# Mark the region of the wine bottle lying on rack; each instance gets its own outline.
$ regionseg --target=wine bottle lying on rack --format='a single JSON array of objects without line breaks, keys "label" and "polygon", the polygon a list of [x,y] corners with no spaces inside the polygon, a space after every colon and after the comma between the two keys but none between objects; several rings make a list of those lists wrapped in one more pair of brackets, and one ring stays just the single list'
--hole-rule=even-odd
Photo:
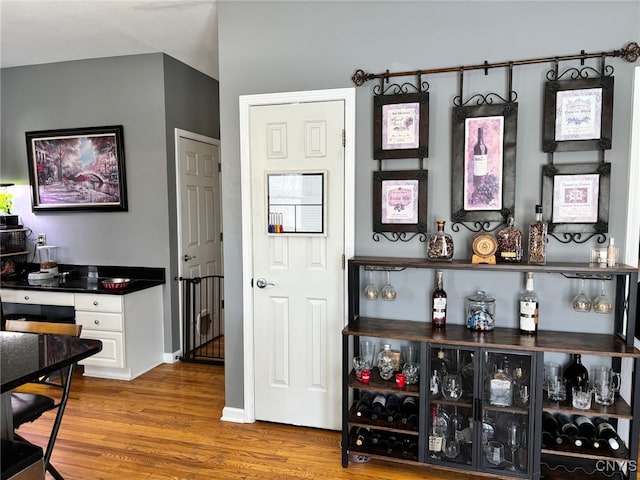
[{"label": "wine bottle lying on rack", "polygon": [[356,404],[355,413],[356,411],[356,416],[361,417],[367,418],[371,416],[371,405],[373,398],[373,393],[366,391],[360,391],[360,395],[359,399]]},{"label": "wine bottle lying on rack", "polygon": [[598,438],[610,448],[615,451],[620,449],[623,442],[618,435],[614,427],[609,423],[607,419],[599,417],[594,419],[594,423],[596,427],[596,434]]}]

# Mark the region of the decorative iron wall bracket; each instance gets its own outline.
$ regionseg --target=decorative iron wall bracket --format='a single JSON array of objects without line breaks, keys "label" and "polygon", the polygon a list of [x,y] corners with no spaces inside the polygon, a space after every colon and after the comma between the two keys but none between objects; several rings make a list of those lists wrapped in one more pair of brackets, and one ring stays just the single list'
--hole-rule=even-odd
[{"label": "decorative iron wall bracket", "polygon": [[489,69],[511,67],[523,65],[552,62],[579,60],[583,61],[587,59],[607,57],[618,57],[623,59],[628,62],[633,63],[640,57],[640,45],[636,42],[628,42],[624,48],[607,52],[587,53],[583,51],[579,54],[549,57],[534,58],[528,59],[490,63],[485,62],[481,64],[431,69],[425,69],[410,71],[392,72],[388,71],[376,74],[363,72],[365,70],[359,69],[352,75],[351,79],[356,86],[362,86],[368,81],[375,79],[382,79],[388,82],[391,77],[416,76],[472,70],[484,70],[486,75]]}]

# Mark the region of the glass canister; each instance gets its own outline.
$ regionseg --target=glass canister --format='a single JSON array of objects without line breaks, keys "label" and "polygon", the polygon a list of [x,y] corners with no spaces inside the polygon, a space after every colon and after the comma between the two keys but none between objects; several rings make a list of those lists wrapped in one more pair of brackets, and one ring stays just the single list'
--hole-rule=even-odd
[{"label": "glass canister", "polygon": [[476,294],[466,297],[465,301],[467,325],[467,328],[478,331],[490,331],[494,329],[495,323],[495,299],[489,296],[483,291],[478,291]]},{"label": "glass canister", "polygon": [[454,253],[454,245],[452,236],[444,232],[445,222],[444,220],[437,220],[437,232],[428,235],[427,250],[427,259],[434,261],[451,261]]}]

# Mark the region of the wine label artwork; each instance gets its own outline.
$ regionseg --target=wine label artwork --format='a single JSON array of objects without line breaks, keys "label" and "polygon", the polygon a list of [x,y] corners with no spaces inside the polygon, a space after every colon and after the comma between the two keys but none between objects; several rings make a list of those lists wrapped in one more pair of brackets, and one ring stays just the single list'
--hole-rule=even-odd
[{"label": "wine label artwork", "polygon": [[602,88],[590,88],[592,89],[566,90],[557,92],[556,103],[556,112],[555,137],[556,141],[583,140],[599,139],[601,135]]},{"label": "wine label artwork", "polygon": [[419,180],[388,180],[382,182],[382,223],[409,224],[414,224],[418,222],[418,204]]},{"label": "wine label artwork", "polygon": [[504,116],[493,116],[489,117],[469,117],[465,121],[464,210],[500,210],[502,206],[503,160]]},{"label": "wine label artwork", "polygon": [[413,149],[419,147],[420,103],[402,103],[398,104],[391,104],[382,106],[382,150],[405,149]]}]

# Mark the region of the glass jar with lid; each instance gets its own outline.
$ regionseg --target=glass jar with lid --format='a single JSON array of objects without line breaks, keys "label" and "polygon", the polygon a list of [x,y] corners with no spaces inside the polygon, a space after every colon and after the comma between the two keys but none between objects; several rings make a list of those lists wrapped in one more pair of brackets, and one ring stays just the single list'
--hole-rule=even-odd
[{"label": "glass jar with lid", "polygon": [[451,261],[454,253],[454,245],[452,236],[444,232],[445,222],[444,220],[437,220],[437,232],[428,235],[427,244],[427,259],[434,261]]},{"label": "glass jar with lid", "polygon": [[489,296],[483,291],[478,291],[476,294],[466,297],[465,301],[466,311],[467,328],[478,331],[490,331],[494,329],[495,323],[495,299]]}]

